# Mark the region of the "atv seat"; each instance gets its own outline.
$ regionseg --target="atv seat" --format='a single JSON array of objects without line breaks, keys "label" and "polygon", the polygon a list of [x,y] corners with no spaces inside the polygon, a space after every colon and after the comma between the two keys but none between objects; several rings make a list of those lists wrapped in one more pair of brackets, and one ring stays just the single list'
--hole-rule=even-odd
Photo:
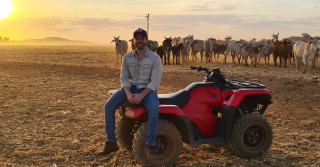
[{"label": "atv seat", "polygon": [[160,94],[158,95],[159,99],[159,104],[174,105],[179,106],[177,107],[181,108],[188,102],[190,98],[189,96],[189,92],[185,90],[181,90],[177,92],[172,94]]}]

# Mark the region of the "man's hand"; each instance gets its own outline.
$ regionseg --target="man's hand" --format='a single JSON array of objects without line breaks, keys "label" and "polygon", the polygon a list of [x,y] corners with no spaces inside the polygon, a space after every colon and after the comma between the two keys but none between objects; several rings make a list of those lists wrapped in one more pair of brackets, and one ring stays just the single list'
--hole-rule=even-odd
[{"label": "man's hand", "polygon": [[132,103],[134,95],[134,93],[133,95],[130,91],[130,88],[129,87],[125,87],[124,90],[126,94],[128,102],[131,103]]},{"label": "man's hand", "polygon": [[130,93],[130,91],[127,95],[126,93],[127,97],[127,99],[129,103],[133,103],[133,98],[135,95]]},{"label": "man's hand", "polygon": [[129,103],[138,104],[143,100],[144,96],[145,97],[144,93],[140,93],[138,94],[133,94],[133,97],[132,102]]},{"label": "man's hand", "polygon": [[137,104],[138,104],[143,100],[146,95],[152,91],[151,89],[147,88],[145,88],[145,90],[138,94],[133,94],[134,98],[133,96],[133,100],[132,103]]}]

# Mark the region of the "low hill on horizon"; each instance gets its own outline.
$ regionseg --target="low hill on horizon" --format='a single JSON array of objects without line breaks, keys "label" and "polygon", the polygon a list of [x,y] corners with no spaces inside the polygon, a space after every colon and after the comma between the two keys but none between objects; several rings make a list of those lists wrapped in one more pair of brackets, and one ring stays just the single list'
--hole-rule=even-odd
[{"label": "low hill on horizon", "polygon": [[38,39],[28,39],[20,41],[18,43],[34,45],[94,45],[98,43],[88,42],[90,41],[73,40],[68,39],[60,37],[44,37],[46,38]]}]

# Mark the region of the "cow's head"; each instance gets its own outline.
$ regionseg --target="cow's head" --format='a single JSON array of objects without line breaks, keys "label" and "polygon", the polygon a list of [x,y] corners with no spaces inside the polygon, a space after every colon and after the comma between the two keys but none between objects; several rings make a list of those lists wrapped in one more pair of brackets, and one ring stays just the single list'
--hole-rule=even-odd
[{"label": "cow's head", "polygon": [[272,36],[272,40],[274,41],[278,41],[279,33],[278,31],[278,34],[275,35],[274,33]]},{"label": "cow's head", "polygon": [[111,41],[111,43],[113,42],[117,43],[115,44],[118,45],[120,41],[119,37],[120,39],[120,36],[116,37],[113,38],[115,39]]},{"label": "cow's head", "polygon": [[194,40],[193,35],[190,35],[184,38],[182,39],[184,39],[184,43],[189,45],[190,43],[190,46],[193,41]]},{"label": "cow's head", "polygon": [[163,41],[163,45],[166,49],[167,46],[170,50],[172,47],[172,38],[170,37],[168,38],[164,36],[165,40]]},{"label": "cow's head", "polygon": [[232,38],[232,36],[228,36],[230,37],[226,36],[225,40],[227,44],[229,43]]}]

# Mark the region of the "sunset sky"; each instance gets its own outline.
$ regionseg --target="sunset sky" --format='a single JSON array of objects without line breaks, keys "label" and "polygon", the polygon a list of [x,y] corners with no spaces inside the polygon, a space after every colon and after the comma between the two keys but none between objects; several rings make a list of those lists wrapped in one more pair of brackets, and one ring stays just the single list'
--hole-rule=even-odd
[{"label": "sunset sky", "polygon": [[84,40],[101,43],[110,43],[114,36],[120,36],[120,39],[129,40],[132,36],[133,31],[140,27],[146,29],[146,20],[145,15],[150,12],[150,39],[162,41],[164,36],[170,36],[174,37],[179,36],[184,37],[192,33],[196,39],[205,39],[209,37],[213,37],[220,39],[231,35],[235,39],[270,38],[273,33],[280,33],[280,38],[294,35],[299,37],[304,31],[313,36],[320,36],[320,0],[241,0],[180,0],[163,0],[159,1],[143,0],[11,0],[15,10],[7,17],[0,20],[0,36],[7,36],[14,40],[21,40],[34,38],[55,37],[60,37],[77,40]]}]

